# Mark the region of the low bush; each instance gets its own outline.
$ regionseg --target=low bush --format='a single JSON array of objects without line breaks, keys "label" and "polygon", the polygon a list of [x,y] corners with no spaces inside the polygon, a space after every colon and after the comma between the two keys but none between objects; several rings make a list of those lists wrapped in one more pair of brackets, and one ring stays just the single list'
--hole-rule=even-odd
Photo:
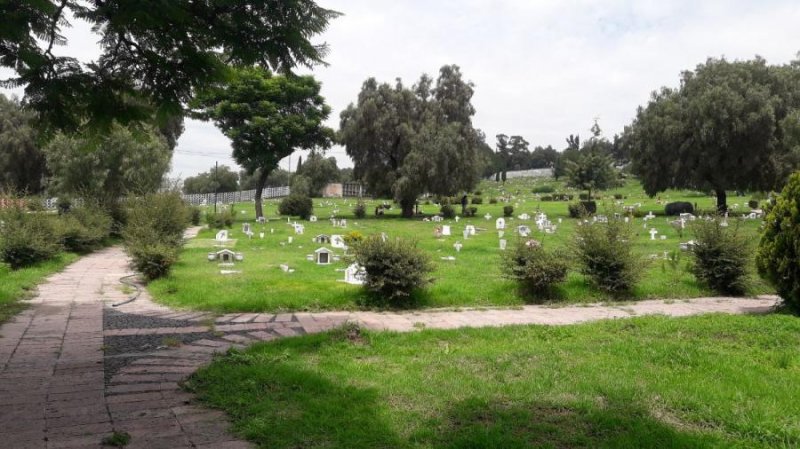
[{"label": "low bush", "polygon": [[473,206],[470,206],[464,210],[464,216],[467,217],[473,217],[477,214],[478,208]]},{"label": "low bush", "polygon": [[101,246],[111,233],[112,229],[112,219],[110,215],[98,206],[84,206],[76,208],[71,208],[69,212],[62,215],[59,221],[59,230],[63,247],[72,252],[85,253],[94,250]]},{"label": "low bush", "polygon": [[734,226],[724,227],[717,221],[696,220],[692,226],[695,244],[692,251],[693,258],[691,269],[698,281],[705,284],[716,292],[724,294],[739,295],[745,293],[748,283],[748,267],[750,260],[750,253],[747,239],[739,232],[738,224]]},{"label": "low bush", "polygon": [[279,205],[279,211],[280,215],[297,216],[303,219],[308,219],[313,212],[313,203],[310,197],[303,195],[294,193],[283,199]]},{"label": "low bush", "polygon": [[206,213],[206,222],[211,229],[219,229],[230,228],[233,224],[235,218],[233,214],[230,210],[222,210],[216,213]]},{"label": "low bush", "polygon": [[624,199],[624,195],[619,193],[617,193],[613,195],[613,196],[615,200],[620,200]]},{"label": "low bush", "polygon": [[132,260],[132,265],[135,270],[139,272],[148,280],[153,280],[167,275],[178,257],[179,247],[166,243],[154,241],[144,242],[134,246],[126,246],[126,249]]},{"label": "low bush", "polygon": [[665,205],[665,214],[668,216],[677,216],[683,213],[694,213],[694,208],[692,204],[688,202],[672,202]]},{"label": "low bush", "polygon": [[130,201],[127,213],[128,221],[123,233],[125,249],[131,257],[133,267],[144,275],[147,280],[152,280],[167,274],[172,264],[177,260],[177,256],[183,242],[183,236],[189,216],[189,209],[178,193],[172,192],[167,192],[147,195]]},{"label": "low bush", "polygon": [[0,211],[0,260],[6,263],[13,269],[23,268],[52,258],[62,250],[61,237],[56,221],[56,217],[41,212],[29,213],[21,207],[11,207]]},{"label": "low bush", "polygon": [[190,219],[189,217],[190,222],[193,226],[197,226],[200,225],[202,216],[202,212],[200,208],[196,206],[191,206],[190,209]]},{"label": "low bush", "polygon": [[358,202],[355,206],[353,210],[354,216],[359,219],[362,219],[366,217],[366,205],[362,202]]},{"label": "low bush", "polygon": [[574,253],[579,263],[581,272],[589,278],[593,285],[602,290],[615,295],[628,293],[635,285],[642,271],[642,260],[633,252],[633,232],[630,224],[624,223],[622,219],[609,218],[608,223],[584,224],[576,227],[574,245]]},{"label": "low bush", "polygon": [[536,194],[547,193],[551,193],[555,192],[555,188],[553,186],[549,185],[543,185],[541,186],[537,186],[532,189],[532,193]]},{"label": "low bush", "polygon": [[478,190],[477,190],[472,193],[476,196],[480,196],[482,195],[482,191]]},{"label": "low bush", "polygon": [[72,200],[66,196],[60,196],[57,201],[56,206],[59,216],[69,212],[72,207]]},{"label": "low bush", "polygon": [[433,281],[428,275],[434,270],[430,257],[423,251],[417,248],[415,242],[399,239],[389,239],[385,241],[379,236],[370,236],[354,246],[354,258],[357,263],[364,267],[366,273],[364,286],[370,292],[369,305],[382,305],[386,303],[394,307],[406,307],[414,303],[412,294],[415,290],[424,288]]},{"label": "low bush", "polygon": [[596,203],[593,201],[581,201],[581,202],[568,205],[568,210],[570,217],[575,218],[580,218],[589,215],[595,214],[597,209]]},{"label": "low bush", "polygon": [[358,231],[351,231],[346,234],[343,237],[345,243],[348,247],[353,246],[360,242],[364,239],[364,235]]},{"label": "low bush", "polygon": [[456,213],[454,208],[449,204],[445,204],[440,208],[440,212],[443,218],[448,219],[452,219],[455,217]]},{"label": "low bush", "polygon": [[507,205],[503,207],[503,213],[505,217],[509,217],[513,216],[514,211],[514,207],[509,205]]},{"label": "low bush", "polygon": [[540,198],[541,201],[548,202],[553,201],[553,196],[549,195],[545,195]]},{"label": "low bush", "polygon": [[530,246],[521,241],[512,250],[506,253],[502,260],[502,269],[504,277],[518,281],[526,292],[534,296],[539,296],[551,293],[554,286],[565,280],[569,266],[566,255],[545,249],[540,245],[534,245]]},{"label": "low bush", "polygon": [[752,199],[748,201],[748,206],[752,209],[758,209],[760,204],[758,200]]},{"label": "low bush", "polygon": [[498,202],[497,198],[493,197],[489,199],[489,204],[497,204]]},{"label": "low bush", "polygon": [[579,196],[579,200],[584,201],[588,201],[589,199],[589,195],[586,193],[580,193]]},{"label": "low bush", "polygon": [[471,199],[471,204],[477,204],[479,205],[483,203],[483,198],[480,196],[473,196]]}]

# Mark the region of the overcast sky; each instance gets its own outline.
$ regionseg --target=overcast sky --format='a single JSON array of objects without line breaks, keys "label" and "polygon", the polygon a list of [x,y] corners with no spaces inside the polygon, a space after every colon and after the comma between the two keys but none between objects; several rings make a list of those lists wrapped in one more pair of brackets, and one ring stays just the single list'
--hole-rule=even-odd
[{"label": "overcast sky", "polygon": [[[410,85],[424,72],[434,77],[443,64],[459,64],[465,77],[475,83],[475,126],[485,132],[492,147],[496,133],[520,134],[533,145],[551,145],[562,150],[567,134],[587,134],[594,118],[598,118],[605,135],[611,136],[631,121],[637,107],[646,102],[651,91],[663,85],[677,86],[681,70],[693,68],[710,56],[746,60],[758,54],[774,65],[796,59],[800,46],[800,8],[796,0],[610,0],[606,1],[534,0],[443,0],[433,1],[317,0],[320,5],[343,13],[317,41],[330,44],[329,66],[315,68],[313,73],[323,84],[322,92],[333,109],[328,125],[338,129],[339,112],[355,100],[364,80],[370,76],[389,83],[399,76]],[[228,140],[209,123],[187,121],[186,131],[179,141],[173,161],[173,176],[186,177],[207,169],[215,163],[234,165]],[[88,27],[78,21],[67,34],[71,45],[62,51],[89,60],[97,53]],[[343,167],[352,165],[341,147],[330,150]],[[289,159],[282,161],[282,167],[289,167]],[[296,165],[296,154],[290,164]]]}]

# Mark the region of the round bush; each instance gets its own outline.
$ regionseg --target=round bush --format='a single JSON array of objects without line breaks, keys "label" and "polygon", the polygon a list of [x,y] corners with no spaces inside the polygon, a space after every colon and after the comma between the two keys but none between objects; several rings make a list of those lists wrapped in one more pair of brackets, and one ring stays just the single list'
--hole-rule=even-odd
[{"label": "round bush", "polygon": [[752,199],[748,201],[748,206],[752,209],[758,209],[759,207],[759,201],[754,199]]},{"label": "round bush", "polygon": [[547,251],[540,245],[534,245],[530,246],[520,241],[512,251],[507,252],[503,259],[502,269],[505,277],[519,282],[525,291],[534,296],[539,296],[551,293],[554,286],[564,281],[568,271],[567,257],[559,253]]},{"label": "round bush", "polygon": [[60,230],[63,246],[70,251],[82,253],[88,252],[97,248],[102,245],[103,241],[108,238],[111,233],[112,227],[112,219],[110,215],[99,207],[80,207],[73,208],[67,213],[61,216],[60,223]]},{"label": "round bush", "polygon": [[759,245],[756,257],[756,263],[759,274],[773,286],[784,301],[796,313],[800,313],[800,265],[798,261],[798,248],[800,248],[800,171],[792,175],[780,195],[775,199],[775,203],[766,217],[764,230]]},{"label": "round bush", "polygon": [[190,222],[193,226],[197,226],[200,225],[202,214],[202,213],[200,208],[196,206],[192,206],[190,209]]},{"label": "round bush", "polygon": [[313,202],[308,196],[297,194],[292,194],[283,199],[279,205],[279,213],[282,215],[297,216],[303,219],[308,219],[311,215],[313,211]]},{"label": "round bush", "polygon": [[748,242],[738,231],[738,226],[728,227],[723,227],[716,221],[696,220],[693,226],[695,244],[692,251],[693,259],[691,270],[697,279],[715,291],[723,294],[740,295],[746,291],[748,274],[749,256]]},{"label": "round bush", "polygon": [[0,260],[8,264],[13,270],[33,265],[51,258],[58,254],[62,249],[61,240],[61,234],[55,221],[57,217],[49,216],[42,212],[28,213],[20,207],[13,207],[0,212]]},{"label": "round bush", "polygon": [[479,205],[483,203],[483,198],[480,196],[473,196],[471,200],[471,204],[477,204]]},{"label": "round bush", "polygon": [[498,202],[497,198],[493,197],[489,199],[489,204],[497,204]]},{"label": "round bush", "polygon": [[450,204],[444,204],[440,209],[441,214],[444,218],[448,219],[452,219],[456,216],[455,210]]},{"label": "round bush", "polygon": [[513,215],[514,211],[514,207],[509,205],[507,205],[503,207],[503,213],[505,217],[510,217]]},{"label": "round bush", "polygon": [[399,239],[384,239],[379,236],[369,236],[354,246],[354,258],[357,263],[364,267],[366,274],[364,286],[371,293],[368,305],[381,305],[385,303],[395,307],[407,307],[413,303],[412,293],[418,289],[424,288],[433,281],[428,275],[433,271],[433,266],[429,256],[423,251],[417,248],[415,242]]},{"label": "round bush", "polygon": [[354,207],[353,212],[355,217],[359,219],[362,219],[366,217],[366,205],[362,202],[360,202]]},{"label": "round bush", "polygon": [[623,294],[629,292],[635,285],[641,273],[642,262],[633,250],[633,232],[630,225],[619,219],[609,218],[608,223],[585,224],[576,227],[574,245],[574,252],[580,265],[580,271],[589,278],[594,285],[604,291],[614,294]]},{"label": "round bush", "polygon": [[532,189],[532,193],[536,194],[539,193],[551,193],[555,192],[555,188],[553,186],[549,185],[543,185],[541,186],[537,186]]},{"label": "round bush", "polygon": [[570,217],[575,218],[579,218],[596,213],[597,207],[596,202],[592,201],[581,201],[581,202],[573,204],[568,205],[568,210]]},{"label": "round bush", "polygon": [[682,213],[694,213],[694,208],[692,204],[688,202],[674,202],[666,204],[665,209],[665,214],[668,216],[676,216]]}]

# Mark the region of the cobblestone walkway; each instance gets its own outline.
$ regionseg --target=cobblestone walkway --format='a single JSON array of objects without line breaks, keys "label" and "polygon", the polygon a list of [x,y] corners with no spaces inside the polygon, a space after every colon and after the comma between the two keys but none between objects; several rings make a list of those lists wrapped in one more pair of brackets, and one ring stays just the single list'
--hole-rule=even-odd
[{"label": "cobblestone walkway", "polygon": [[130,434],[129,448],[208,448],[231,449],[252,447],[228,434],[228,419],[220,412],[204,408],[194,403],[190,394],[182,391],[178,383],[210,360],[214,353],[256,342],[328,330],[349,320],[375,330],[409,331],[422,328],[446,328],[533,324],[561,325],[603,319],[652,314],[682,316],[709,313],[768,313],[778,301],[775,297],[747,298],[700,298],[687,301],[646,301],[618,306],[524,307],[517,309],[497,309],[395,313],[351,312],[216,315],[200,312],[176,311],[153,303],[145,292],[135,302],[113,307],[127,298],[118,279],[131,273],[121,248],[110,248],[82,258],[41,285],[30,307],[0,329],[0,447],[19,448],[100,448],[102,440],[116,431]]}]

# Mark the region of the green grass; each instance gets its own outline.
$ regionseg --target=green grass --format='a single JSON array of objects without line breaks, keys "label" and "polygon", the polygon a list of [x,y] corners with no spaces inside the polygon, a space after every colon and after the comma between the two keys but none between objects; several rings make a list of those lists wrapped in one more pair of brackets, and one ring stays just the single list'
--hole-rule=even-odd
[{"label": "green grass", "polygon": [[[219,312],[247,312],[301,310],[354,309],[363,297],[362,288],[342,283],[345,261],[328,266],[317,266],[305,257],[319,247],[311,239],[318,234],[343,234],[350,231],[358,231],[365,235],[384,232],[390,237],[417,239],[420,247],[432,256],[437,267],[433,275],[437,281],[418,298],[420,307],[513,306],[524,304],[527,300],[519,294],[514,283],[501,277],[498,239],[494,220],[502,215],[503,203],[489,204],[489,198],[501,196],[500,187],[491,181],[480,185],[485,203],[477,205],[479,217],[450,222],[454,236],[437,239],[432,235],[436,223],[400,218],[396,207],[380,218],[373,217],[374,207],[382,201],[372,200],[367,203],[368,217],[360,220],[352,216],[353,199],[314,200],[317,223],[304,222],[305,235],[296,236],[285,218],[277,215],[277,200],[265,202],[265,210],[271,221],[265,225],[253,225],[253,231],[266,233],[266,238],[249,240],[241,233],[241,223],[255,223],[252,204],[236,204],[237,222],[231,231],[235,243],[228,245],[245,255],[245,261],[234,268],[244,273],[226,276],[220,275],[220,267],[206,260],[207,252],[214,250],[214,230],[205,230],[185,250],[170,276],[149,284],[150,291],[158,301],[171,306]],[[712,295],[711,291],[698,284],[686,268],[689,259],[685,253],[675,269],[663,259],[664,251],[677,251],[679,242],[691,239],[689,231],[682,238],[668,223],[666,217],[660,216],[648,223],[647,229],[653,226],[669,238],[653,242],[637,218],[635,249],[643,258],[662,257],[646,264],[644,277],[629,299],[662,298],[685,298]],[[514,180],[507,183],[504,193],[514,196],[515,216],[525,212],[533,216],[537,209],[544,211],[554,223],[561,217],[562,223],[555,234],[549,235],[537,231],[532,221],[523,222],[535,229],[532,237],[549,246],[565,246],[572,240],[576,220],[568,218],[566,202],[539,202],[531,191],[534,186],[552,184],[561,192],[567,191],[561,183],[552,181]],[[549,300],[572,302],[594,302],[614,299],[587,284],[582,276],[574,271]],[[607,199],[599,201],[600,209],[615,206],[614,193],[626,195],[625,204],[642,203],[642,211],[663,214],[663,205],[645,196],[637,182],[630,182],[622,188],[600,193]],[[713,208],[713,199],[701,194],[686,191],[661,194],[662,201],[688,200],[705,209]],[[339,217],[348,219],[348,229],[333,228],[328,218],[335,207],[339,209]],[[752,220],[741,222],[742,230],[757,241],[759,221]],[[467,223],[486,229],[464,242],[461,233]],[[754,294],[772,292],[770,288],[754,276],[750,292]],[[747,211],[746,199],[730,196],[730,204],[740,203],[739,212]],[[435,205],[421,204],[423,212],[433,214],[439,212]],[[279,269],[280,264],[287,264],[296,271],[288,275]],[[465,245],[459,254],[454,251],[453,243],[461,240]],[[513,246],[515,236],[508,228],[505,237]],[[294,237],[294,244],[281,246],[289,236]],[[523,223],[515,219],[507,223],[509,228]],[[441,260],[445,256],[456,256],[456,261]],[[493,218],[487,221],[482,216],[488,212]]]},{"label": "green grass", "polygon": [[23,309],[25,305],[19,301],[29,297],[36,285],[49,275],[60,271],[69,264],[75,261],[79,256],[72,253],[61,253],[53,259],[30,267],[12,271],[6,264],[0,264],[0,323],[4,322]]},{"label": "green grass", "polygon": [[209,405],[223,409],[233,418],[235,431],[263,448],[791,448],[800,446],[800,353],[800,319],[786,315],[752,316],[711,315],[687,318],[648,317],[560,327],[535,326],[419,332],[405,334],[362,332],[360,336],[341,330],[266,343],[222,357],[193,376],[186,385]]}]

